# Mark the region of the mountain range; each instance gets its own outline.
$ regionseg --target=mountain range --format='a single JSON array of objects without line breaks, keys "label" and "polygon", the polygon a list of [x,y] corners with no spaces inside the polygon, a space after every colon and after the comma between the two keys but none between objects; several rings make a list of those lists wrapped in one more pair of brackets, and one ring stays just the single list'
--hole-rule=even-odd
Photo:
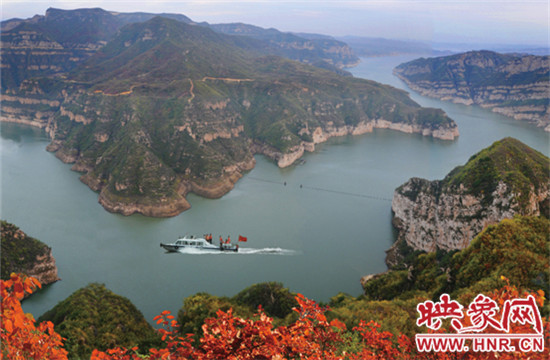
[{"label": "mountain range", "polygon": [[[301,58],[303,62],[323,62],[322,66],[313,66],[282,57],[270,50],[279,41],[295,44],[299,37],[242,25],[227,25],[216,31],[205,25],[189,21],[185,18],[152,17],[143,22],[129,22],[148,18],[149,14],[117,14],[98,9],[66,11],[51,9],[44,16],[24,21],[14,20],[3,24],[7,35],[2,37],[3,95],[1,120],[42,126],[52,139],[49,149],[65,162],[74,163],[73,169],[84,173],[81,180],[100,193],[99,201],[108,210],[125,214],[140,213],[151,216],[173,216],[190,207],[184,196],[189,192],[214,198],[225,194],[242,174],[254,166],[254,154],[264,154],[282,167],[290,165],[306,151],[313,151],[316,144],[334,136],[365,133],[377,128],[388,128],[451,140],[458,135],[457,125],[440,110],[419,107],[406,93],[389,86],[343,74],[333,64],[342,64],[342,57],[329,63],[317,55],[323,52],[317,48],[302,49],[294,54],[310,54]],[[246,32],[254,36],[227,35],[221,32]],[[281,51],[290,57],[292,45]]]},{"label": "mountain range", "polygon": [[[37,15],[30,19],[12,19],[1,22],[2,40],[2,63],[5,70],[1,80],[2,90],[17,87],[27,78],[65,72],[73,69],[87,59],[114,37],[122,27],[128,24],[147,21],[157,16],[212,29],[217,32],[245,36],[251,48],[255,47],[263,52],[317,65],[345,74],[340,68],[354,65],[360,60],[347,44],[331,38],[315,39],[308,39],[273,29],[266,29],[244,24],[209,25],[208,23],[197,23],[182,14],[125,13],[111,12],[99,8],[89,9],[66,10],[49,8],[44,16]],[[250,39],[258,39],[262,41],[254,42]]]}]

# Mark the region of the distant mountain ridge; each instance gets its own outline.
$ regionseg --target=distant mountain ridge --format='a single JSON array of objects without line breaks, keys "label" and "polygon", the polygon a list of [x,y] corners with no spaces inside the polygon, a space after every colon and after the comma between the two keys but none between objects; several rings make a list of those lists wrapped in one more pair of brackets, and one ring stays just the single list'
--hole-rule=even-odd
[{"label": "distant mountain ridge", "polygon": [[[334,40],[310,40],[273,29],[264,29],[250,25],[241,24],[211,25],[204,23],[196,23],[183,14],[123,13],[106,11],[100,8],[68,10],[49,8],[44,16],[37,15],[30,19],[14,19],[2,21],[2,64],[4,69],[1,84],[3,91],[19,86],[26,78],[61,73],[72,70],[86,60],[115,36],[120,29],[127,24],[143,22],[159,16],[198,26],[210,27],[218,32],[245,36],[259,40],[253,46],[265,53],[281,56],[300,61],[345,74],[340,68],[357,64],[359,59],[347,44]],[[247,29],[240,33],[237,29]]]},{"label": "distant mountain ridge", "polygon": [[365,57],[391,56],[407,54],[433,54],[438,53],[429,44],[418,41],[410,40],[401,40],[380,38],[359,36],[346,36],[337,38],[350,46],[358,56]]},{"label": "distant mountain ridge", "polygon": [[407,83],[409,87],[423,95],[469,105],[474,104],[489,108],[493,111],[521,120],[530,122],[550,132],[550,56],[543,56],[512,54],[501,54],[489,51],[472,51],[465,53],[444,57],[432,58],[422,58],[400,65],[394,69],[394,73]]},{"label": "distant mountain ridge", "polygon": [[284,33],[272,28],[270,29],[265,29],[255,26],[239,23],[233,23],[231,24],[221,24],[209,25],[213,30],[230,35],[246,36],[265,41],[271,46],[270,52],[277,55],[321,67],[330,69],[325,63],[333,66],[336,68],[351,67],[359,64],[359,59],[351,47],[346,43],[327,36],[312,34],[302,34]]},{"label": "distant mountain ridge", "polygon": [[[48,76],[23,80],[20,86],[3,92],[1,120],[43,127],[52,139],[49,149],[65,162],[74,163],[73,169],[85,173],[80,179],[99,193],[99,201],[108,210],[125,214],[140,213],[150,216],[173,216],[191,207],[184,197],[190,192],[209,197],[219,197],[226,193],[243,173],[254,166],[254,154],[264,154],[282,167],[290,165],[317,144],[333,136],[365,133],[377,128],[388,128],[451,140],[458,135],[456,124],[439,109],[421,108],[402,91],[371,81],[339,75],[335,72],[289,60],[265,52],[263,40],[217,33],[207,27],[155,16],[146,22],[127,24],[107,43],[72,70]],[[110,20],[110,13],[98,12]]]}]

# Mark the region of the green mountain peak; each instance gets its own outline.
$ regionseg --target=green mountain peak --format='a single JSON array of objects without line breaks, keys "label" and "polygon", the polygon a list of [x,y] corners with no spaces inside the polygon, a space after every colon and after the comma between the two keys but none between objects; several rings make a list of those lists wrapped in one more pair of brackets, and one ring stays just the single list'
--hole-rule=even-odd
[{"label": "green mountain peak", "polygon": [[516,139],[508,137],[494,143],[489,147],[472,156],[464,166],[457,167],[443,180],[444,184],[456,186],[463,185],[473,194],[477,195],[482,194],[489,197],[497,188],[500,181],[510,185],[512,192],[518,194],[518,199],[521,207],[526,207],[529,200],[529,194],[533,191],[537,193],[544,187],[548,186],[549,161],[547,157]]},{"label": "green mountain peak", "polygon": [[190,207],[184,197],[191,191],[207,197],[218,197],[230,190],[237,179],[254,166],[253,154],[265,154],[282,167],[291,165],[306,151],[313,151],[316,144],[334,136],[365,133],[381,127],[451,139],[458,135],[456,124],[439,109],[422,108],[410,99],[405,92],[371,81],[342,76],[332,71],[279,57],[273,50],[273,41],[224,34],[203,26],[161,17],[153,17],[143,22],[126,24],[103,46],[70,72],[24,80],[20,88],[10,90],[14,95],[6,104],[15,111],[11,116],[27,121],[40,112],[53,140],[48,148],[64,161],[75,163],[74,169],[83,172],[82,180],[99,193],[100,202],[109,210],[129,214],[137,212],[153,216],[172,216]]}]

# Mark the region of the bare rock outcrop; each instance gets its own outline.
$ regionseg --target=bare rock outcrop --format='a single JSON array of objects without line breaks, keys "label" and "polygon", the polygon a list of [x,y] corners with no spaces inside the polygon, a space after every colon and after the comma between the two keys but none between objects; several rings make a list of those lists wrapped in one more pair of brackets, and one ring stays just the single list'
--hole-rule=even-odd
[{"label": "bare rock outcrop", "polygon": [[387,261],[390,266],[395,264],[399,259],[399,246],[402,241],[414,249],[430,252],[440,249],[449,250],[466,248],[472,239],[488,225],[497,223],[506,218],[511,218],[515,215],[547,215],[550,192],[548,169],[550,162],[548,158],[515,139],[506,138],[473,156],[466,165],[455,168],[445,179],[433,181],[413,177],[395,191],[392,203],[393,223],[399,232],[398,240],[389,251]]}]

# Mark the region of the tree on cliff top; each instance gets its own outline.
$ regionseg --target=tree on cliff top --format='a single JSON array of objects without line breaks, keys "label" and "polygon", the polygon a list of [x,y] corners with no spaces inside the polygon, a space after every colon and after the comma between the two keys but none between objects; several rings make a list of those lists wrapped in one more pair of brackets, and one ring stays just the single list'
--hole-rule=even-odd
[{"label": "tree on cliff top", "polygon": [[1,273],[1,279],[6,280],[10,279],[10,273],[27,273],[37,264],[37,257],[45,256],[51,251],[50,247],[35,238],[28,236],[16,226],[3,220],[0,221],[1,237],[1,249],[0,253],[1,259],[0,263]]}]

